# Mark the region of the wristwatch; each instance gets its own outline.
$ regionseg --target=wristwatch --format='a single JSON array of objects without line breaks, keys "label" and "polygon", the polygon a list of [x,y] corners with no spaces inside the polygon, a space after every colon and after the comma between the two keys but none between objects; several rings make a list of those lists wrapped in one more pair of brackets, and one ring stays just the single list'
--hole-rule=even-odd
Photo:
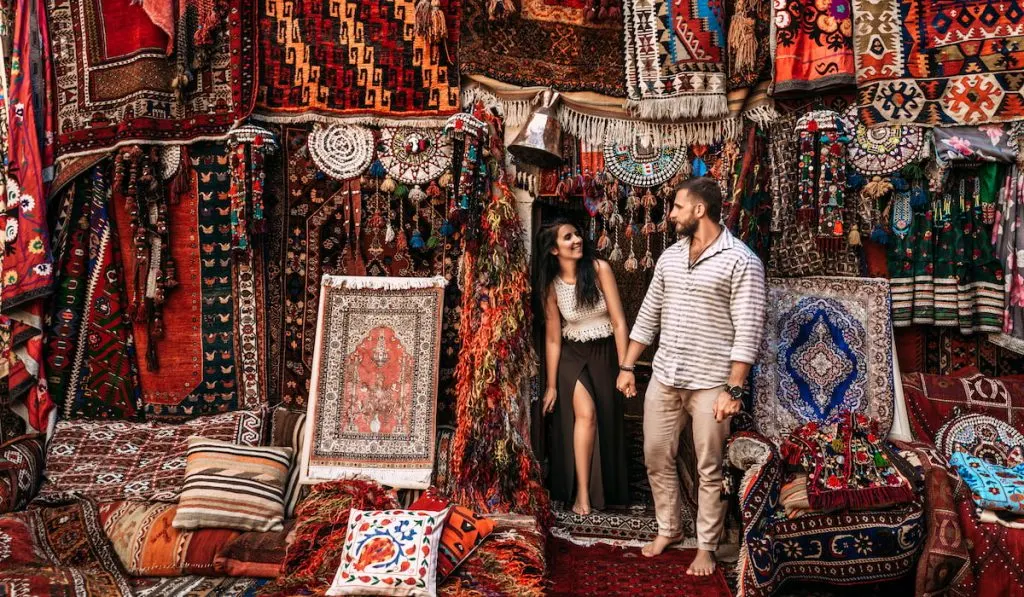
[{"label": "wristwatch", "polygon": [[744,387],[740,386],[726,385],[725,390],[730,396],[734,400],[742,400],[746,393]]}]

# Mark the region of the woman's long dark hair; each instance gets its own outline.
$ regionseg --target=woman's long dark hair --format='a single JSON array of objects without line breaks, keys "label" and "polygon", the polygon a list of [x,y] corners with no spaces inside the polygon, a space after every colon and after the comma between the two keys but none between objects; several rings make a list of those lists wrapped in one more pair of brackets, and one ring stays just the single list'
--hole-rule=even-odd
[{"label": "woman's long dark hair", "polygon": [[583,254],[577,266],[575,291],[577,307],[593,307],[599,300],[600,296],[598,288],[595,264],[594,248],[577,225],[567,219],[559,218],[542,227],[538,234],[533,263],[535,313],[542,319],[544,315],[544,299],[559,273],[559,265],[558,258],[550,252],[557,247],[559,229],[564,225],[572,226],[583,240],[582,245]]}]

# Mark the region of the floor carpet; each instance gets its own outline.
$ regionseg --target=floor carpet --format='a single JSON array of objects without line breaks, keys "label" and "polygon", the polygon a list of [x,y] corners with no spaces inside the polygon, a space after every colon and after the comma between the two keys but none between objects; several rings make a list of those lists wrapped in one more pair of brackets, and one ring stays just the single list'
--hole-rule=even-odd
[{"label": "floor carpet", "polygon": [[685,573],[695,554],[695,550],[668,550],[658,558],[645,558],[637,548],[624,549],[602,544],[584,547],[553,537],[548,544],[552,588],[549,594],[555,596],[592,596],[599,595],[603,597],[647,595],[690,595],[704,597],[730,597],[730,590],[720,570],[710,577],[692,577]]}]

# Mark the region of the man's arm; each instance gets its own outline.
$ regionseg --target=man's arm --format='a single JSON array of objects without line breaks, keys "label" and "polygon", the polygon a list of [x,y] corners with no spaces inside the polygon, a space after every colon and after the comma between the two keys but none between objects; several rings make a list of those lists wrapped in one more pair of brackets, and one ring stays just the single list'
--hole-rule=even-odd
[{"label": "man's arm", "polygon": [[[734,331],[733,345],[730,356],[731,363],[728,385],[742,387],[746,384],[751,368],[757,357],[764,330],[764,319],[766,295],[763,266],[759,260],[752,257],[745,264],[738,266],[733,275],[730,309],[730,315]],[[733,399],[728,393],[723,391],[715,402],[715,419],[721,421],[738,413],[742,406],[741,401]]]}]

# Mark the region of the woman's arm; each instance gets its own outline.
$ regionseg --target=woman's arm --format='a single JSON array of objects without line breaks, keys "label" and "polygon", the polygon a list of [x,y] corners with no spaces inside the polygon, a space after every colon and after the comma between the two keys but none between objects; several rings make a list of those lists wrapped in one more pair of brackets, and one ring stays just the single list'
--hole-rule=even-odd
[{"label": "woman's arm", "polygon": [[596,260],[595,265],[597,270],[599,286],[604,296],[613,328],[619,365],[625,362],[629,340],[629,331],[617,286],[611,266],[606,261]]},{"label": "woman's arm", "polygon": [[557,397],[557,374],[561,345],[561,318],[557,303],[557,298],[553,290],[548,288],[544,301],[545,323],[545,337],[546,387],[542,411],[546,414],[553,412],[555,401]]}]

